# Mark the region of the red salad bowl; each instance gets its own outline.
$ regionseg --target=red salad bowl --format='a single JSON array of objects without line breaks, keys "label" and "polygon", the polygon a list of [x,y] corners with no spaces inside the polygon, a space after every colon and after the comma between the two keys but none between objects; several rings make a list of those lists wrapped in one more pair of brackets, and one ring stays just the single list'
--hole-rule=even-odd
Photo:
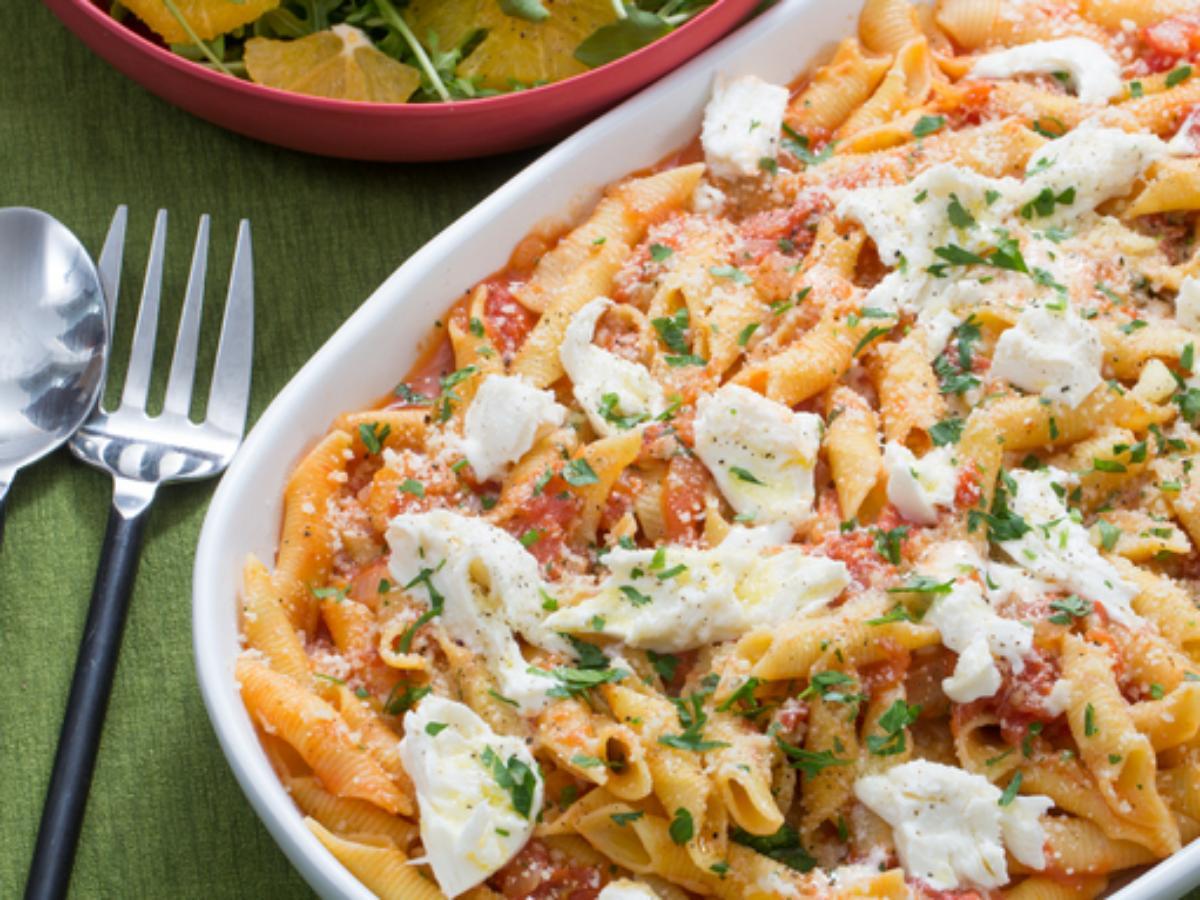
[{"label": "red salad bowl", "polygon": [[377,104],[321,98],[282,91],[224,75],[181,57],[109,16],[105,8],[89,0],[44,0],[61,21],[107,62],[164,100],[218,125],[260,140],[316,154],[364,160],[423,161],[458,159],[510,151],[558,139],[624,98],[671,71],[729,32],[751,13],[761,0],[720,0],[661,39],[640,50],[601,67],[555,83],[515,93],[449,103]]}]

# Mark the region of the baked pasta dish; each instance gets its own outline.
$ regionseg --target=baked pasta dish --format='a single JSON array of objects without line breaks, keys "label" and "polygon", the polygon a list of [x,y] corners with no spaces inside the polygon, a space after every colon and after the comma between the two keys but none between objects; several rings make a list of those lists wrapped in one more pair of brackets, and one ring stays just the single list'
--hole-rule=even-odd
[{"label": "baked pasta dish", "polygon": [[274,568],[250,558],[245,568],[237,683],[269,757],[316,837],[380,897],[439,898],[1097,897],[1120,872],[1167,858],[1200,833],[1200,477],[1192,471],[1200,450],[1200,251],[1200,19],[1193,0],[868,0],[857,28],[824,65],[791,86],[718,76],[696,144],[612,187],[575,228],[521,241],[508,265],[448,309],[419,365],[374,409],[344,414],[291,474]]}]

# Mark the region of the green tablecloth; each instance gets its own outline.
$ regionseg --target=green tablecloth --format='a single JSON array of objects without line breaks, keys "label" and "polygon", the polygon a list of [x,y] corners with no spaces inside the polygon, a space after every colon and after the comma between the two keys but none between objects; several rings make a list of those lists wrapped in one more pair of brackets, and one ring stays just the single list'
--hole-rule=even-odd
[{"label": "green tablecloth", "polygon": [[[164,334],[173,333],[197,215],[213,214],[210,301],[221,297],[238,217],[252,220],[257,284],[255,375],[251,415],[256,416],[311,354],[402,260],[532,158],[532,154],[446,165],[370,165],[320,159],[273,148],[219,130],[160,101],[101,62],[39,3],[13,0],[0,39],[0,204],[37,206],[60,218],[96,253],[115,205],[130,205],[121,337],[127,343],[155,208],[171,210]],[[194,675],[190,625],[191,566],[196,539],[213,485],[204,483],[163,489],[151,520],[73,881],[74,897],[290,897],[310,894],[257,819],[229,772],[203,708]],[[13,488],[5,544],[0,552],[0,897],[16,897],[23,886],[100,546],[110,492],[109,480],[61,452],[20,474]]]}]

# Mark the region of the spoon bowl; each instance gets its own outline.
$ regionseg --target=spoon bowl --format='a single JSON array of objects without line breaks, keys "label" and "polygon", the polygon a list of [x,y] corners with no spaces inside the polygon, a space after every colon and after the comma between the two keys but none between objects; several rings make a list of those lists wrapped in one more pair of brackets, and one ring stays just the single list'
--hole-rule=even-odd
[{"label": "spoon bowl", "polygon": [[72,232],[48,214],[25,207],[0,208],[0,532],[2,536],[4,500],[16,471],[53,451],[75,432],[94,406],[104,380],[110,325],[100,277],[88,253]]}]

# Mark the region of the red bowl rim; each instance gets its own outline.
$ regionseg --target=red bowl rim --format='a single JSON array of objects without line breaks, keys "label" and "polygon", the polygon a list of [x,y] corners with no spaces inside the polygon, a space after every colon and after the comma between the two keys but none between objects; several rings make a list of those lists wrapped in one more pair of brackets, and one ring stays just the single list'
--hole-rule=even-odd
[{"label": "red bowl rim", "polygon": [[602,66],[547,85],[499,95],[452,102],[388,104],[327,98],[282,90],[216,72],[176,54],[126,27],[88,0],[64,0],[68,4],[79,8],[101,28],[136,52],[147,53],[160,63],[206,82],[219,89],[225,89],[315,112],[352,112],[372,117],[409,116],[416,118],[438,117],[452,111],[457,115],[473,109],[501,112],[508,106],[518,106],[532,96],[543,97],[580,87],[582,81],[610,76],[615,69],[655,51],[721,10],[724,5],[735,0],[719,0],[665,36],[636,51]]}]

